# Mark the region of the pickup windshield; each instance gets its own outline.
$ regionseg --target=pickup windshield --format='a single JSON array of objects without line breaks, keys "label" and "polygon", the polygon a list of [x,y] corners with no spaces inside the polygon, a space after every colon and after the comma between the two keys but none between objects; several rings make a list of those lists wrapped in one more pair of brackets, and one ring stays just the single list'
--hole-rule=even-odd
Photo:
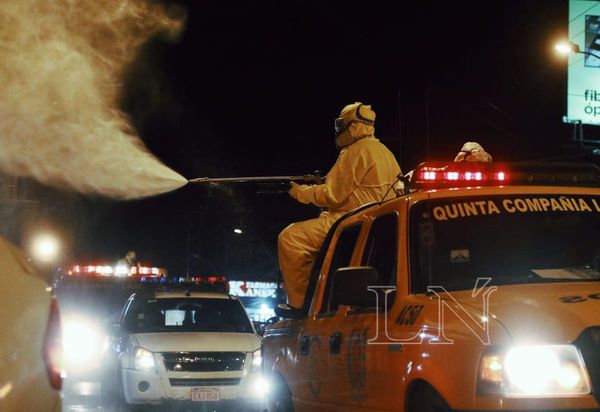
[{"label": "pickup windshield", "polygon": [[206,298],[163,298],[159,299],[137,299],[133,301],[125,316],[124,325],[125,329],[132,333],[188,332],[223,332],[254,333],[248,317],[239,301],[232,299]]},{"label": "pickup windshield", "polygon": [[534,283],[599,281],[600,274],[600,197],[572,195],[548,195],[526,196],[508,196],[468,197],[421,201],[410,209],[411,290],[415,293],[425,292],[428,286],[442,286],[449,290],[465,290],[474,288],[477,278],[491,278],[491,284],[500,285]]}]

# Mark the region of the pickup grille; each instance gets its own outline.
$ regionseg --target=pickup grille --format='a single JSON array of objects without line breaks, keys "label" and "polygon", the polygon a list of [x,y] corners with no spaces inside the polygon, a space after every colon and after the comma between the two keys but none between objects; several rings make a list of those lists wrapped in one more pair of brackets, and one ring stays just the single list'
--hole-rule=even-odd
[{"label": "pickup grille", "polygon": [[235,371],[239,371],[243,369],[246,356],[246,352],[166,352],[161,355],[167,370],[171,371],[192,372],[212,372]]},{"label": "pickup grille", "polygon": [[187,387],[210,386],[230,386],[237,385],[241,382],[241,378],[218,378],[214,379],[169,379],[171,386],[183,386]]},{"label": "pickup grille", "polygon": [[581,333],[574,343],[579,349],[582,355],[591,380],[592,391],[597,401],[600,403],[600,326],[588,328]]}]

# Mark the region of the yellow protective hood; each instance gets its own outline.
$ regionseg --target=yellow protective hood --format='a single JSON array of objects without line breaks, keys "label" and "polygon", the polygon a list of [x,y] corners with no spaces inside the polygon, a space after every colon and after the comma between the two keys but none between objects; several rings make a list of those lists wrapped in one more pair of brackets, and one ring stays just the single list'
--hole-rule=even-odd
[{"label": "yellow protective hood", "polygon": [[374,123],[376,116],[370,105],[365,105],[360,102],[356,102],[345,106],[342,110],[338,119],[342,119],[350,125],[344,130],[337,134],[335,139],[337,148],[341,149],[342,148],[348,146],[356,141],[365,137],[373,136],[375,131],[374,127]]}]

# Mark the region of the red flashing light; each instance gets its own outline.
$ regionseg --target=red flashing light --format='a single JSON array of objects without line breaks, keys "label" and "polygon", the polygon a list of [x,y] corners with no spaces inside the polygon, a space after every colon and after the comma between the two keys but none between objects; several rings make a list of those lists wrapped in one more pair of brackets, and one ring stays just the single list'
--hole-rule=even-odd
[{"label": "red flashing light", "polygon": [[437,177],[437,173],[434,171],[428,171],[424,170],[422,173],[422,176],[423,180],[434,181],[435,181]]},{"label": "red flashing light", "polygon": [[460,174],[457,172],[446,172],[445,175],[445,179],[448,180],[459,180]]},{"label": "red flashing light", "polygon": [[119,277],[136,276],[144,276],[155,277],[166,276],[167,272],[165,269],[157,267],[137,266],[128,266],[90,265],[83,266],[81,265],[75,265],[67,269],[67,274],[72,275],[111,276]]},{"label": "red flashing light", "polygon": [[[191,289],[191,291],[195,290],[204,291],[217,291],[223,293],[229,293],[229,284],[226,277],[222,276],[212,276],[206,277],[196,276],[194,277],[176,277],[172,278],[173,284],[178,284],[185,287],[187,284]],[[163,282],[161,279],[161,283],[168,283],[167,281]],[[199,289],[193,289],[195,288],[201,288]]]},{"label": "red flashing light", "polygon": [[424,184],[431,185],[439,184],[441,186],[471,182],[494,183],[509,181],[509,174],[504,171],[498,170],[492,171],[481,169],[476,163],[471,167],[461,164],[450,164],[436,167],[430,166],[425,166],[420,169],[417,174],[417,180]]},{"label": "red flashing light", "polygon": [[461,180],[472,181],[479,181],[483,180],[483,176],[481,172],[465,172],[464,175],[464,179]]},{"label": "red flashing light", "polygon": [[199,277],[194,277],[193,280],[196,283],[207,283],[211,284],[220,283],[226,283],[228,279],[224,276],[219,276],[221,277],[215,276],[203,277],[197,276]]}]

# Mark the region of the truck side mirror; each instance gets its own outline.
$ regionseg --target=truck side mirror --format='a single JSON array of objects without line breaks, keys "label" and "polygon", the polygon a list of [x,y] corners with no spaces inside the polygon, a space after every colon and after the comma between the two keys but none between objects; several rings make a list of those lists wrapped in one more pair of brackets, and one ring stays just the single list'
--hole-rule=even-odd
[{"label": "truck side mirror", "polygon": [[253,324],[256,331],[258,335],[263,336],[265,331],[265,322],[253,321]]},{"label": "truck side mirror", "polygon": [[265,326],[270,325],[279,321],[279,317],[275,316],[270,318],[265,322]]},{"label": "truck side mirror", "polygon": [[383,308],[385,303],[382,297],[377,302],[377,296],[375,292],[367,289],[371,286],[382,286],[382,282],[376,269],[368,266],[362,267],[347,267],[337,269],[334,274],[329,302],[329,309],[333,311],[337,309],[339,305],[351,306],[356,307],[373,308],[377,307]]}]

